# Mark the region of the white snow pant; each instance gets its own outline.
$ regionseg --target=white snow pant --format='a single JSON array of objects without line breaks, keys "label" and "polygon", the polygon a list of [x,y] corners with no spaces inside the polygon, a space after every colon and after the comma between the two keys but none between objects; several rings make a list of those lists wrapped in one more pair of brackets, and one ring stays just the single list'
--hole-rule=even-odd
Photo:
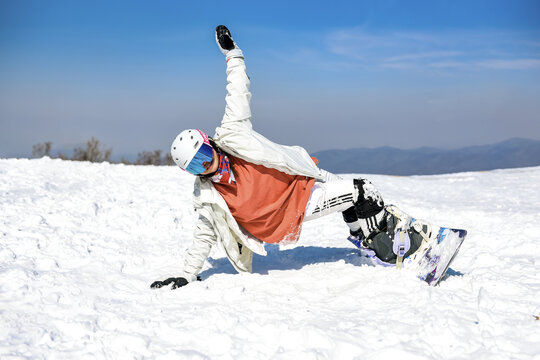
[{"label": "white snow pant", "polygon": [[[315,219],[337,212],[341,212],[344,220],[348,226],[352,234],[356,236],[361,228],[364,235],[367,236],[377,229],[384,213],[381,207],[384,203],[379,193],[373,185],[366,179],[362,179],[362,199],[359,199],[359,190],[355,185],[354,180],[345,180],[336,175],[330,173],[323,170],[326,182],[316,182],[312,188],[310,196],[305,210],[304,221],[309,221]],[[364,201],[366,197],[376,203],[381,205],[374,210],[379,212],[365,217],[359,219],[354,205]]]},{"label": "white snow pant", "polygon": [[354,206],[354,203],[358,197],[358,192],[354,186],[353,180],[346,180],[340,179],[335,181],[323,182],[316,182],[311,189],[311,194],[306,207],[304,221],[308,221],[325,216],[332,213],[345,211]]}]

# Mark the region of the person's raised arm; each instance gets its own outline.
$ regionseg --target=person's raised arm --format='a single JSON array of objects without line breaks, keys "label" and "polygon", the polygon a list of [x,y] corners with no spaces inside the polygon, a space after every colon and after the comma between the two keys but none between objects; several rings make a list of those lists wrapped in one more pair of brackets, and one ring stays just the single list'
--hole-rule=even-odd
[{"label": "person's raised arm", "polygon": [[234,41],[228,29],[224,25],[219,25],[216,29],[216,42],[222,53],[226,56],[227,64],[227,86],[226,107],[224,116],[221,124],[225,126],[228,122],[245,121],[249,122],[251,118],[250,102],[251,94],[249,90],[250,80],[247,74],[245,65],[243,52]]}]

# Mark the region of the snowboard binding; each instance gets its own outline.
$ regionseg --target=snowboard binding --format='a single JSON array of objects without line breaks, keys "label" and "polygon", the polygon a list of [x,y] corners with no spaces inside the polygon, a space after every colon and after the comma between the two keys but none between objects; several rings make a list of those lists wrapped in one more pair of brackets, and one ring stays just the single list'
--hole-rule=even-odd
[{"label": "snowboard binding", "polygon": [[463,230],[441,227],[435,227],[427,222],[413,218],[395,206],[385,206],[383,219],[378,225],[379,230],[373,232],[367,237],[349,237],[350,241],[361,250],[361,255],[370,259],[374,265],[401,268],[414,271],[418,277],[431,285],[436,285],[444,275],[457,253],[468,232]]}]

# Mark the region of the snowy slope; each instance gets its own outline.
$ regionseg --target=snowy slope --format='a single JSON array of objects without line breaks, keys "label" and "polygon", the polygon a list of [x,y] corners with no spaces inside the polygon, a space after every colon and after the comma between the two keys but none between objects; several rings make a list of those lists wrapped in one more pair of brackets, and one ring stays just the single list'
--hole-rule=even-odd
[{"label": "snowy slope", "polygon": [[347,231],[338,214],[306,224],[298,245],[284,249],[269,245],[269,256],[254,259],[254,274],[236,274],[219,247],[214,249],[202,275],[204,280],[174,291],[149,289],[150,282],[177,274],[182,267],[184,250],[190,245],[195,218],[190,202],[192,177],[173,167],[142,167],[62,161],[45,158],[38,160],[0,159],[0,359],[24,358],[39,359],[133,358],[240,359],[540,359],[540,322],[534,318],[540,314],[540,167],[419,177],[368,176],[380,189],[387,203],[394,203],[415,216],[437,224],[465,228],[470,232],[447,276],[438,287],[430,287],[406,272],[363,265],[352,246],[345,239]]}]

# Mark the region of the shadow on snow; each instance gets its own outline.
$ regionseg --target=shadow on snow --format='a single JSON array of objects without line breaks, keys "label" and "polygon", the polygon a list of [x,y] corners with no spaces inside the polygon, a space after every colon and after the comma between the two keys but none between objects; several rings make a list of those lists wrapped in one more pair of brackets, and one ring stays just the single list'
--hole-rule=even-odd
[{"label": "shadow on snow", "polygon": [[[253,272],[259,274],[268,274],[269,271],[276,270],[299,270],[306,266],[321,263],[331,263],[343,260],[348,264],[359,266],[363,265],[374,266],[368,259],[359,255],[358,251],[354,248],[319,247],[313,246],[299,246],[292,249],[280,250],[278,245],[270,245],[266,244],[267,256],[260,256],[255,254],[253,260]],[[215,274],[236,274],[237,272],[226,257],[221,258],[207,258],[212,267],[202,272],[200,276],[205,279]],[[464,274],[449,268],[443,278],[442,281],[449,277],[460,276]]]},{"label": "shadow on snow", "polygon": [[[358,265],[369,264],[369,262],[362,259],[354,248],[343,248],[307,246],[301,246],[291,249],[279,250],[279,246],[266,244],[267,256],[262,256],[254,254],[253,263],[253,272],[259,274],[268,274],[269,271],[276,270],[299,270],[305,266],[314,264],[335,262],[341,260],[354,265]],[[204,279],[214,274],[235,274],[236,271],[225,256],[224,258],[207,258],[213,267],[204,271],[199,275]]]}]

